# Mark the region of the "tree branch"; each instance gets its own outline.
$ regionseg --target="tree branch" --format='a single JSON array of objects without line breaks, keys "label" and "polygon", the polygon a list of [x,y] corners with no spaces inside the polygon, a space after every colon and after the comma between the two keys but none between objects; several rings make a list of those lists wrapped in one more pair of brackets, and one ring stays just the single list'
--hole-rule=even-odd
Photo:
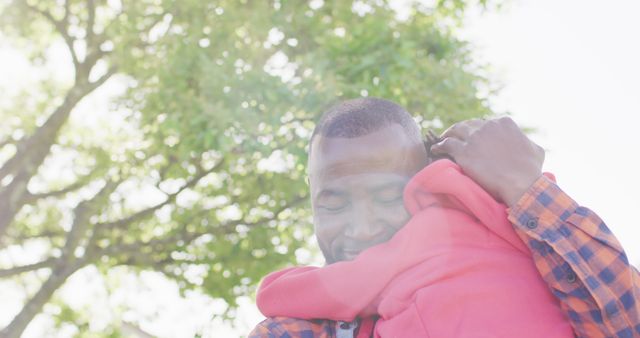
[{"label": "tree branch", "polygon": [[67,233],[64,246],[62,249],[62,260],[69,260],[68,257],[73,257],[74,251],[79,245],[81,240],[85,238],[90,216],[93,208],[96,203],[102,199],[107,197],[116,189],[120,182],[121,181],[108,181],[92,198],[80,202],[74,209],[74,219],[70,229]]},{"label": "tree branch", "polygon": [[71,0],[64,0],[64,15],[62,21],[65,25],[65,27],[68,27],[69,18],[70,10],[70,4]]},{"label": "tree branch", "polygon": [[106,73],[102,75],[99,79],[93,82],[89,82],[87,89],[88,92],[90,92],[101,86],[103,84],[112,76],[117,72],[117,67],[112,65],[107,71]]},{"label": "tree branch", "polygon": [[141,329],[141,328],[133,323],[125,321],[122,321],[121,326],[121,330],[124,334],[126,336],[130,336],[142,338],[153,338],[154,336]]},{"label": "tree branch", "polygon": [[22,1],[22,4],[32,11],[41,15],[48,21],[53,25],[57,32],[61,35],[64,40],[71,55],[74,67],[75,70],[79,69],[80,63],[76,52],[74,46],[75,39],[71,36],[67,30],[68,26],[69,8],[69,0],[65,1],[65,12],[63,20],[56,20],[50,12],[41,9],[27,3],[27,1]]},{"label": "tree branch", "polygon": [[32,194],[30,193],[25,197],[24,204],[31,204],[38,200],[45,198],[51,197],[55,197],[63,195],[76,190],[84,186],[87,182],[80,180],[71,184],[64,188],[43,193]]},{"label": "tree branch", "polygon": [[94,44],[95,33],[94,29],[95,23],[96,8],[94,0],[87,0],[88,19],[86,29],[86,35],[87,47],[94,47],[93,42]]},{"label": "tree branch", "polygon": [[96,227],[101,230],[117,228],[122,228],[130,224],[144,219],[152,215],[157,210],[174,201],[179,194],[186,189],[194,186],[205,176],[219,169],[223,164],[225,160],[221,160],[213,167],[207,170],[200,169],[194,176],[175,192],[167,195],[167,198],[162,202],[148,208],[141,210],[121,219],[105,223],[96,224]]},{"label": "tree branch", "polygon": [[7,138],[1,141],[0,142],[0,149],[1,149],[7,145],[12,144],[16,143],[15,142],[11,137],[7,137]]},{"label": "tree branch", "polygon": [[36,293],[27,302],[13,319],[9,325],[0,331],[0,336],[4,338],[17,338],[21,336],[27,326],[41,310],[45,303],[49,301],[56,290],[64,284],[68,277],[87,264],[88,261],[81,259],[71,263],[63,261],[58,261],[52,269],[52,272]]},{"label": "tree branch", "polygon": [[[0,190],[0,239],[16,214],[24,204],[24,199],[28,193],[26,187],[31,178],[36,174],[38,169],[50,151],[51,147],[55,142],[59,131],[66,122],[72,110],[80,100],[95,88],[88,88],[86,83],[75,83],[65,97],[63,102],[55,110],[42,126],[36,129],[34,133],[28,137],[22,139],[17,145],[17,150],[13,156],[4,163],[0,169],[0,179],[10,175],[15,175],[10,184]],[[100,79],[103,81],[96,81],[95,86],[96,87],[107,79],[111,74],[107,73]]]},{"label": "tree branch", "polygon": [[12,241],[15,243],[22,243],[29,240],[41,238],[48,238],[50,239],[56,237],[64,237],[65,233],[63,230],[45,230],[42,232],[31,235],[25,235],[19,233],[15,235],[8,235],[9,239],[3,239],[2,246]]},{"label": "tree branch", "polygon": [[102,31],[103,32],[98,33],[94,31],[94,36],[93,40],[94,42],[94,47],[98,47],[96,48],[99,49],[100,45],[106,41],[108,37],[107,33],[109,30],[118,20],[123,14],[125,10],[121,10],[121,11],[117,13],[115,17],[105,25]]},{"label": "tree branch", "polygon": [[20,274],[26,272],[33,271],[45,268],[51,268],[55,264],[56,260],[55,258],[48,258],[48,259],[35,263],[22,266],[18,266],[6,269],[0,269],[0,278],[4,278]]},{"label": "tree branch", "polygon": [[159,179],[159,183],[160,182],[164,181],[167,173],[171,168],[177,160],[175,156],[176,155],[170,154],[169,153],[166,165],[164,165],[157,170]]},{"label": "tree branch", "polygon": [[234,231],[236,226],[241,224],[245,225],[250,228],[262,225],[272,220],[277,218],[280,213],[307,200],[309,195],[304,195],[298,196],[284,205],[274,211],[273,217],[266,218],[253,222],[249,222],[235,221],[230,223],[226,223],[216,228],[216,230],[220,229],[223,230],[223,233],[230,233]]},{"label": "tree branch", "polygon": [[164,201],[151,207],[141,210],[130,215],[126,217],[111,222],[103,223],[96,224],[96,229],[102,231],[107,229],[122,228],[134,222],[140,221],[150,216],[157,210],[161,208],[166,205],[172,201],[171,196]]},{"label": "tree branch", "polygon": [[[158,238],[146,241],[138,241],[130,243],[124,243],[103,248],[98,248],[98,254],[111,256],[117,254],[125,254],[125,262],[121,263],[129,265],[127,262],[142,262],[151,264],[154,263],[152,259],[139,250],[144,247],[152,247],[154,252],[161,252],[166,250],[165,245],[173,245],[179,241],[184,241],[185,245],[188,244],[201,237],[208,234],[223,235],[233,233],[238,225],[245,225],[249,227],[254,227],[266,224],[270,221],[276,219],[280,213],[287,209],[299,204],[307,199],[306,195],[303,196],[298,196],[288,203],[275,210],[272,217],[266,217],[257,221],[249,223],[243,221],[242,219],[225,222],[225,223],[212,229],[208,229],[201,231],[190,232],[182,231],[163,238]],[[197,213],[192,213],[191,219],[201,216],[204,212],[209,210],[203,210]]]}]

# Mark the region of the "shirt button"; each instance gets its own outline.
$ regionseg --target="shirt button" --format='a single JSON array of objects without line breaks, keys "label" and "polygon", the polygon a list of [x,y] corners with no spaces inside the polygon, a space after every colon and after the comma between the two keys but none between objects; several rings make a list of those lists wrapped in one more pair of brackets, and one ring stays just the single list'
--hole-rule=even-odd
[{"label": "shirt button", "polygon": [[527,228],[531,229],[535,229],[538,225],[538,220],[534,218],[530,218],[532,219],[527,220],[526,225]]},{"label": "shirt button", "polygon": [[576,282],[577,278],[576,274],[572,271],[570,271],[567,275],[567,282],[572,284]]}]

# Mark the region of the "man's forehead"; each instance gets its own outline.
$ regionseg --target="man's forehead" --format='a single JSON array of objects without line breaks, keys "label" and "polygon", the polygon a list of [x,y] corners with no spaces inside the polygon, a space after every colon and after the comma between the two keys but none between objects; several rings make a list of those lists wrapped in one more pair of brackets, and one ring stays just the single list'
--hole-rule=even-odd
[{"label": "man's forehead", "polygon": [[393,152],[410,144],[409,140],[402,127],[396,124],[392,124],[381,129],[361,136],[349,138],[345,137],[327,137],[323,135],[318,135],[314,138],[312,148],[314,149],[312,155],[320,156],[324,159],[338,157],[342,155],[352,156],[356,154],[364,156],[371,156],[377,153]]},{"label": "man's forehead", "polygon": [[337,161],[323,164],[317,167],[317,170],[310,175],[315,179],[330,180],[348,176],[363,176],[367,174],[377,174],[393,173],[398,174],[405,171],[407,165],[398,161],[391,161],[373,158],[369,159],[351,159],[347,161]]},{"label": "man's forehead", "polygon": [[410,175],[391,172],[368,172],[366,173],[358,173],[350,175],[343,175],[343,173],[337,173],[332,177],[327,177],[323,180],[315,180],[311,187],[311,192],[313,200],[317,199],[321,196],[349,195],[354,191],[364,191],[368,194],[374,194],[385,189],[403,187],[410,180]]},{"label": "man's forehead", "polygon": [[346,139],[348,138],[326,138],[322,140],[318,140],[318,146],[314,151],[314,160],[321,162],[318,164],[327,164],[335,162],[352,163],[363,162],[368,162],[377,163],[394,156],[398,156],[402,152],[410,150],[408,145],[391,140],[387,142],[380,142],[380,140],[375,141],[362,138]]},{"label": "man's forehead", "polygon": [[400,126],[391,127],[355,138],[338,138],[318,136],[314,138],[313,149],[309,162],[309,174],[312,179],[324,179],[364,173],[381,172],[405,172],[409,168],[413,168],[417,159],[414,153],[416,144],[409,141]]}]

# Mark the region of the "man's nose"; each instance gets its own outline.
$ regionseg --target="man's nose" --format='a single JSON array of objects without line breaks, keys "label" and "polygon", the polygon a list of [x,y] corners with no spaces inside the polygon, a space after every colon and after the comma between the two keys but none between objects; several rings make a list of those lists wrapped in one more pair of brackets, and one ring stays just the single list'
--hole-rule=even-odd
[{"label": "man's nose", "polygon": [[350,221],[345,232],[345,236],[362,241],[370,240],[376,238],[381,233],[382,229],[381,222],[377,220],[376,212],[372,208],[372,204],[365,202],[361,202],[354,205],[351,211]]}]

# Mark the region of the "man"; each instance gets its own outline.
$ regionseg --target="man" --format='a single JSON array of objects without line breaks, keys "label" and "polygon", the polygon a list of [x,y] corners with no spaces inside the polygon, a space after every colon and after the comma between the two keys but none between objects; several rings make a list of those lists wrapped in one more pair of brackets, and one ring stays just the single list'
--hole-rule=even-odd
[{"label": "man", "polygon": [[[637,271],[630,266],[621,246],[598,216],[575,202],[541,173],[544,156],[544,150],[529,140],[510,118],[464,121],[449,128],[442,136],[443,140],[430,149],[433,153],[452,157],[469,176],[496,199],[509,206],[509,218],[515,231],[531,251],[537,268],[569,319],[578,337],[640,337],[640,278]],[[408,216],[402,201],[402,190],[407,181],[429,162],[419,128],[405,110],[391,102],[373,98],[365,98],[342,102],[325,113],[314,131],[310,145],[309,171],[315,231],[319,244],[328,264],[354,258],[365,249],[387,241],[407,222]],[[330,320],[305,321],[287,318],[269,318],[257,326],[251,336],[353,337],[368,320],[341,324]]]}]

